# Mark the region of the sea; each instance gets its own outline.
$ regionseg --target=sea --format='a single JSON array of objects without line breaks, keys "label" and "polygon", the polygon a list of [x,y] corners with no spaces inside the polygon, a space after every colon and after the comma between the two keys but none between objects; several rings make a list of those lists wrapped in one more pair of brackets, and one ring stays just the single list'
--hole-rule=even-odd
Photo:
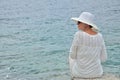
[{"label": "sea", "polygon": [[95,21],[100,30],[100,33],[102,33],[104,38],[107,50],[108,58],[106,62],[102,63],[104,72],[105,74],[109,74],[116,75],[120,76],[120,0],[0,0],[0,80],[70,80],[71,77],[70,74],[68,59],[69,51],[73,37],[76,31],[78,31],[76,23],[71,20],[71,17],[78,17],[81,13],[86,11],[91,13],[95,15]]}]

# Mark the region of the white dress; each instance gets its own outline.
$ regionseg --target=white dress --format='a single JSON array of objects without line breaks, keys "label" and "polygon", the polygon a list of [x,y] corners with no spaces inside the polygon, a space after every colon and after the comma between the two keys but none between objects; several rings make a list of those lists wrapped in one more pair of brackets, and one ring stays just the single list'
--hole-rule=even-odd
[{"label": "white dress", "polygon": [[71,48],[70,47],[69,59],[70,69],[72,77],[86,78],[90,78],[101,77],[103,73],[103,71],[102,67],[101,62],[105,62],[107,58],[107,56],[105,44],[103,39],[102,34],[98,33],[95,35],[91,35],[82,31],[79,31],[75,33]]}]

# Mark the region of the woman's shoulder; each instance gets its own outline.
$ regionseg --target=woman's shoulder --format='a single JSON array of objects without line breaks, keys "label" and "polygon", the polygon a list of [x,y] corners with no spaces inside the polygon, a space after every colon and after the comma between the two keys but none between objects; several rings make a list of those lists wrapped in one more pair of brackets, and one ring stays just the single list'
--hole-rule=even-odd
[{"label": "woman's shoulder", "polygon": [[75,32],[74,36],[79,37],[80,36],[82,32],[80,31],[76,31],[78,32]]},{"label": "woman's shoulder", "polygon": [[75,35],[79,35],[82,34],[82,31],[79,31],[75,32]]},{"label": "woman's shoulder", "polygon": [[102,33],[98,32],[98,34],[101,38],[102,37]]}]

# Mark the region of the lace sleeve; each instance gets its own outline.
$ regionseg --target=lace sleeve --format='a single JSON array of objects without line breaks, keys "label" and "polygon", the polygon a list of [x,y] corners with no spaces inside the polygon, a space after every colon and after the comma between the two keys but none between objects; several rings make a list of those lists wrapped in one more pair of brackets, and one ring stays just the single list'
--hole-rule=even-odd
[{"label": "lace sleeve", "polygon": [[101,61],[104,62],[107,60],[107,53],[105,44],[104,40],[103,40],[101,53],[100,56]]},{"label": "lace sleeve", "polygon": [[79,38],[79,34],[77,32],[74,36],[74,38],[70,49],[69,56],[73,59],[77,58],[76,57],[78,44]]}]

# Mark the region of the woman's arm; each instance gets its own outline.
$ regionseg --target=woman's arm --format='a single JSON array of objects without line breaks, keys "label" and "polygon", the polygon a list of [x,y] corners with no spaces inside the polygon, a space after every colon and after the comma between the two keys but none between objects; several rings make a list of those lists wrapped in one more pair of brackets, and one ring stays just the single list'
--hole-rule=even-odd
[{"label": "woman's arm", "polygon": [[77,31],[74,36],[74,37],[70,50],[69,55],[72,59],[76,59],[77,51],[78,44],[79,34]]},{"label": "woman's arm", "polygon": [[100,56],[101,62],[105,62],[107,59],[107,53],[105,44],[104,40],[103,40],[101,53]]}]

